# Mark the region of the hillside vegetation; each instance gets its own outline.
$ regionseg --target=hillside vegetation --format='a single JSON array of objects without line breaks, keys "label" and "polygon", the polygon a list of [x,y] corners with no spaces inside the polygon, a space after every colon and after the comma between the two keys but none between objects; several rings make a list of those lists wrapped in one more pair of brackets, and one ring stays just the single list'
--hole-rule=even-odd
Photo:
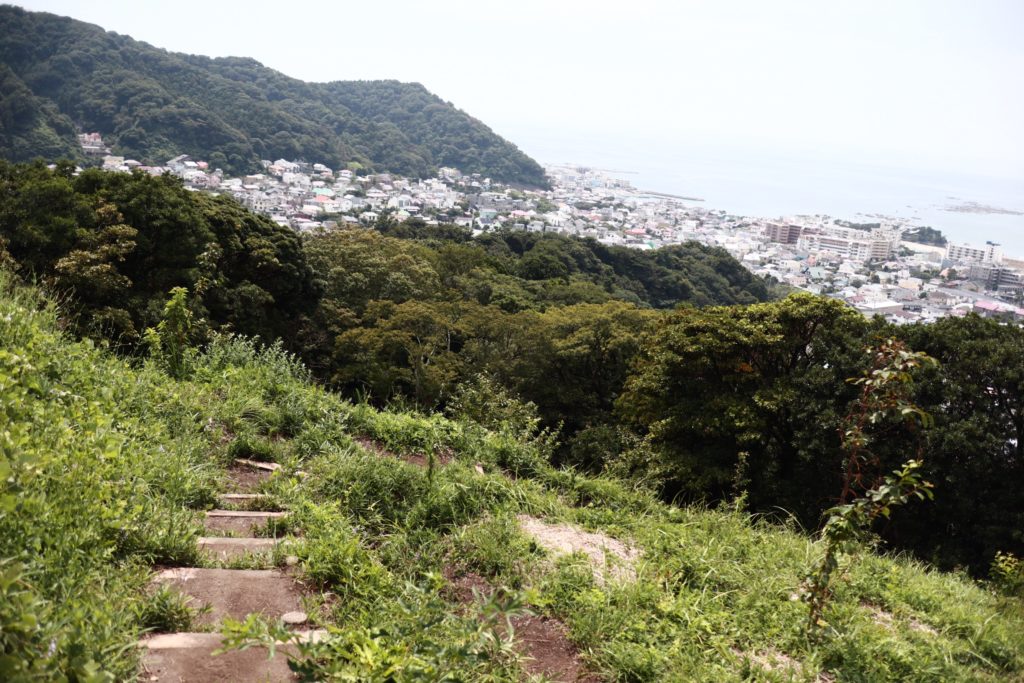
[{"label": "hillside vegetation", "polygon": [[145,330],[157,326],[170,290],[182,286],[194,322],[187,341],[202,346],[217,333],[236,333],[280,345],[300,358],[316,379],[345,396],[383,406],[396,402],[422,410],[458,414],[497,391],[532,407],[557,442],[549,462],[591,474],[610,472],[671,502],[711,504],[742,498],[748,512],[793,516],[804,528],[815,529],[842,489],[844,424],[857,390],[847,379],[862,375],[879,340],[893,338],[939,361],[916,374],[911,400],[934,418],[930,430],[880,430],[874,450],[875,474],[892,471],[913,455],[922,455],[924,477],[937,486],[935,498],[874,526],[889,548],[905,549],[943,569],[968,568],[973,575],[986,576],[999,553],[1024,556],[1024,420],[1024,329],[973,316],[899,328],[864,318],[838,301],[802,294],[771,302],[772,290],[722,250],[691,243],[645,252],[566,237],[510,232],[473,236],[459,227],[412,222],[298,235],[221,197],[187,192],[175,178],[98,172],[0,163],[0,257],[27,280],[38,280],[63,300],[68,329],[131,358],[146,355]]},{"label": "hillside vegetation", "polygon": [[466,173],[479,173],[501,182],[534,187],[548,186],[541,166],[480,122],[428,92],[422,85],[385,81],[343,81],[307,84],[244,58],[210,58],[169,52],[83,22],[3,5],[0,10],[0,85],[4,94],[18,94],[16,102],[5,96],[0,118],[0,154],[13,161],[79,157],[70,121],[84,132],[100,132],[118,154],[159,165],[178,154],[190,154],[234,174],[255,170],[260,159],[303,159],[339,168],[348,164],[415,177],[430,176],[440,166],[454,166]]},{"label": "hillside vegetation", "polygon": [[[547,463],[551,446],[524,405],[493,399],[475,420],[462,413],[454,419],[352,404],[311,383],[301,363],[278,348],[261,348],[241,338],[217,336],[201,351],[185,349],[179,365],[168,364],[168,348],[134,365],[60,332],[54,306],[4,273],[0,278],[0,467],[0,675],[6,680],[125,680],[137,671],[135,640],[143,629],[187,623],[191,616],[165,594],[145,590],[150,567],[200,563],[195,542],[201,530],[195,513],[209,507],[232,457],[277,461],[284,467],[262,487],[289,512],[283,527],[305,582],[316,591],[314,619],[332,633],[327,641],[303,647],[296,667],[310,680],[520,680],[524,666],[516,635],[493,625],[528,609],[562,625],[582,666],[600,680],[992,681],[1017,679],[1024,673],[1024,615],[1019,602],[978,586],[962,575],[940,573],[911,560],[862,552],[844,558],[822,636],[808,640],[802,581],[823,549],[801,532],[734,509],[673,508],[612,479],[556,470]],[[631,549],[630,559],[603,568],[585,554],[558,555],[534,533],[557,522],[614,539]],[[274,627],[253,621],[224,627],[236,644],[264,638]]]}]

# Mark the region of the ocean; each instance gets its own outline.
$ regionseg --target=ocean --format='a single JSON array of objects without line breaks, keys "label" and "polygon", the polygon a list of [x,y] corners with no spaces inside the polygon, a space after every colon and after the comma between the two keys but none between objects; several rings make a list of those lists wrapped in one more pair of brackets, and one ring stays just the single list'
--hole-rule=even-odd
[{"label": "ocean", "polygon": [[[720,148],[704,145],[624,143],[606,138],[586,140],[527,133],[518,137],[522,148],[541,163],[569,163],[607,170],[609,175],[628,179],[637,188],[704,199],[702,206],[738,214],[773,218],[801,214],[827,214],[831,217],[870,223],[872,215],[891,216],[940,229],[950,241],[980,244],[990,240],[1002,244],[1005,255],[1024,259],[1024,180],[931,170],[910,169],[832,159],[824,160],[777,153]],[[1021,215],[955,212],[946,209],[970,203],[1021,212]]]}]

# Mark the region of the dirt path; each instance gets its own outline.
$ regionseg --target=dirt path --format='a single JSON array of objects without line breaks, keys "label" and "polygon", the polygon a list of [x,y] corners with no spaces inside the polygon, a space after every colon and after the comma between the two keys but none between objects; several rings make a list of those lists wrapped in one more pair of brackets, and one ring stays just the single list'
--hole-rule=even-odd
[{"label": "dirt path", "polygon": [[[352,439],[362,448],[375,455],[401,460],[420,467],[428,467],[429,459],[425,454],[417,453],[400,455],[390,450],[382,443],[366,436],[359,436]],[[444,450],[436,454],[435,459],[436,466],[443,466],[449,464],[454,458],[454,454],[449,450]]]},{"label": "dirt path", "polygon": [[[514,637],[513,646],[522,658],[522,665],[526,673],[559,683],[596,683],[599,679],[588,670],[578,650],[568,637],[568,630],[563,623],[554,618],[542,615],[522,615],[511,618]],[[465,607],[472,606],[478,595],[487,596],[493,592],[493,587],[481,576],[471,573],[456,577],[449,577],[449,592],[454,600]]]}]

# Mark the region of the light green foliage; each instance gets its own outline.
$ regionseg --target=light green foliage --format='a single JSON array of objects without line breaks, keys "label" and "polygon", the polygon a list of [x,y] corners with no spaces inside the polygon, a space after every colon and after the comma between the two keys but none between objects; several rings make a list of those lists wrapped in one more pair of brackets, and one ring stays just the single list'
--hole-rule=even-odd
[{"label": "light green foliage", "polygon": [[506,515],[486,518],[461,528],[451,535],[452,557],[462,571],[471,572],[493,579],[496,583],[520,589],[526,581],[540,551],[535,542],[520,531],[513,517]]},{"label": "light green foliage", "polygon": [[[287,352],[235,337],[219,337],[195,357],[189,377],[176,381],[150,362],[136,369],[58,335],[53,314],[33,300],[0,296],[0,392],[4,465],[12,470],[0,489],[0,652],[37,679],[88,679],[101,667],[116,681],[135,676],[135,640],[145,626],[179,627],[185,616],[170,600],[144,598],[145,566],[196,561],[192,511],[212,506],[216,481],[235,439],[272,439],[283,470],[262,487],[290,511],[280,530],[313,592],[310,614],[332,637],[303,647],[296,668],[305,679],[519,681],[525,677],[505,621],[525,609],[560,620],[588,666],[605,680],[786,680],[787,675],[766,672],[753,657],[768,650],[783,653],[802,667],[793,680],[813,680],[820,672],[838,680],[984,681],[1013,679],[1024,673],[1024,615],[1016,598],[997,596],[960,575],[943,574],[913,561],[865,553],[838,583],[825,614],[833,636],[820,643],[805,638],[806,608],[799,599],[803,576],[824,548],[799,530],[728,509],[674,508],[612,479],[550,468],[542,444],[468,421],[354,404],[308,382],[308,373]],[[627,541],[639,551],[635,582],[599,581],[582,554],[556,558],[519,530],[515,518],[522,513]],[[232,645],[289,637],[276,626],[253,620],[227,627]],[[494,592],[465,605],[455,602],[452,583],[464,571],[487,579]],[[431,451],[442,454],[431,483],[425,468],[404,460]],[[521,592],[503,593],[500,584],[521,587]],[[353,441],[374,440],[372,452]],[[321,590],[341,597],[320,599]]]},{"label": "light green foliage", "polygon": [[1000,589],[1011,595],[1024,597],[1024,562],[1011,553],[997,552],[990,568],[990,577],[993,583]]},{"label": "light green foliage", "polygon": [[546,441],[553,438],[540,428],[541,421],[535,404],[518,399],[493,378],[483,374],[477,374],[458,386],[447,406],[447,412],[454,418],[468,420],[490,431],[508,434],[512,437],[524,441],[537,440],[546,446]]},{"label": "light green foliage", "polygon": [[180,593],[163,584],[158,588],[148,593],[141,601],[139,619],[143,627],[158,632],[184,632],[191,631],[195,611],[188,606],[186,598]]},{"label": "light green foliage", "polygon": [[187,373],[190,339],[193,323],[193,316],[187,302],[188,292],[187,288],[177,287],[171,290],[169,300],[165,305],[162,317],[156,328],[147,328],[145,336],[151,353],[159,365],[173,378],[180,379]]},{"label": "light green foliage", "polygon": [[[428,575],[426,585],[407,584],[401,601],[375,615],[382,625],[331,630],[331,637],[320,642],[295,644],[303,661],[293,666],[304,681],[331,680],[392,683],[459,681],[515,681],[517,676],[510,619],[525,612],[521,597],[501,591],[481,603],[471,616],[457,616],[436,592],[441,587],[440,576]],[[257,643],[271,644],[293,640],[295,635],[283,628],[252,618],[243,623],[229,622],[224,629],[227,645],[236,647]]]},{"label": "light green foliage", "polygon": [[135,373],[122,363],[96,352],[89,343],[68,343],[56,330],[55,312],[31,292],[13,289],[8,275],[0,273],[0,473],[0,593],[0,678],[7,680],[51,680],[63,675],[83,680],[105,680],[107,675],[121,679],[134,669],[131,645],[140,627],[135,606],[140,597],[144,562],[188,562],[195,558],[198,529],[181,505],[211,499],[211,472],[198,458],[200,451],[191,433],[170,435],[169,418],[184,411],[161,404],[164,378],[148,373]]}]

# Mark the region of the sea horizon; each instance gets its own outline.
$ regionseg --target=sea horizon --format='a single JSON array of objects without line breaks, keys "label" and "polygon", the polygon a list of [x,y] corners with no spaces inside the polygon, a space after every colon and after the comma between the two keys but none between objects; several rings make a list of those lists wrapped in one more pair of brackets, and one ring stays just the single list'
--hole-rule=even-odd
[{"label": "sea horizon", "polygon": [[[668,143],[658,146],[631,143],[619,144],[602,138],[589,145],[583,140],[521,134],[522,148],[543,164],[570,164],[600,169],[609,175],[629,180],[635,188],[703,199],[694,205],[738,215],[767,218],[817,214],[858,222],[871,222],[882,215],[912,224],[940,229],[950,242],[980,244],[990,241],[1000,244],[1006,257],[1024,259],[1024,179],[936,169],[922,170],[861,161],[816,159],[763,150],[720,149],[707,145],[685,145]],[[970,204],[1020,213],[1013,214],[948,210]]]}]

